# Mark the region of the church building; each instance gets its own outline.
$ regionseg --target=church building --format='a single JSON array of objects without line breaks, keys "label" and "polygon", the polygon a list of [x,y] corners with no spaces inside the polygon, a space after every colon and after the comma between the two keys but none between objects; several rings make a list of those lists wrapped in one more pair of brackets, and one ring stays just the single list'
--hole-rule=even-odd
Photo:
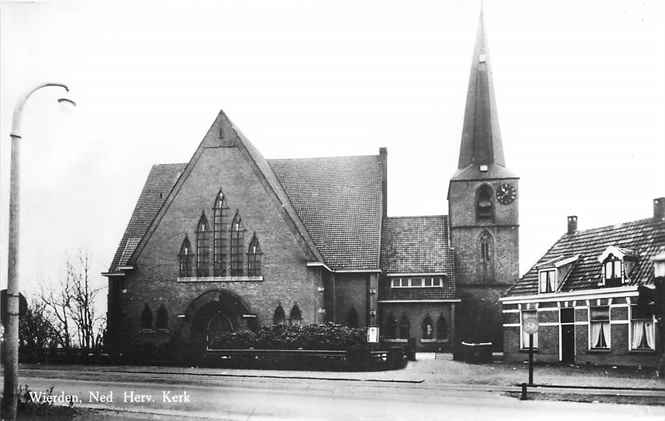
[{"label": "church building", "polygon": [[221,111],[187,163],[153,165],[108,271],[107,345],[110,351],[128,353],[179,349],[177,344],[193,355],[216,347],[216,337],[225,332],[281,324],[307,324],[333,321],[355,327],[379,326],[382,341],[403,342],[415,337],[418,350],[451,351],[460,340],[494,343],[500,350],[502,339],[500,296],[518,279],[518,177],[505,166],[482,12],[471,67],[458,167],[448,184],[448,215],[391,217],[387,208],[387,150],[380,147],[377,155],[294,159],[267,159]]}]

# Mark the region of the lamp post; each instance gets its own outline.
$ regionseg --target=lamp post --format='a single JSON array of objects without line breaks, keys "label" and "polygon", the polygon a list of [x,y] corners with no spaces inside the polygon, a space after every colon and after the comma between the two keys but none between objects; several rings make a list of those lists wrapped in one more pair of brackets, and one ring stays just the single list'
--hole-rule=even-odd
[{"label": "lamp post", "polygon": [[[19,320],[19,289],[18,268],[19,260],[18,256],[19,240],[19,191],[20,186],[19,177],[19,167],[22,113],[24,107],[28,99],[36,92],[43,88],[50,87],[59,87],[69,93],[69,88],[66,84],[49,82],[40,84],[31,89],[18,100],[13,113],[12,128],[10,133],[11,143],[10,186],[9,209],[8,267],[7,296],[7,321],[5,341],[6,351],[3,361],[4,367],[4,387],[2,411],[2,419],[12,420],[16,419],[17,401],[19,340],[18,336]],[[59,98],[57,102],[77,105],[69,98]]]}]

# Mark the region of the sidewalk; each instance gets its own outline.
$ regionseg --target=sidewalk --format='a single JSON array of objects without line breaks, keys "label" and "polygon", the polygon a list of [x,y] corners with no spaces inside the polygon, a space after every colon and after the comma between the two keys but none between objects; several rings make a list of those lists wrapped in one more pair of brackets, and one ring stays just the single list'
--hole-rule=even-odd
[{"label": "sidewalk", "polygon": [[[504,386],[512,386],[528,381],[528,365],[515,363],[469,364],[452,360],[451,354],[419,354],[417,361],[408,363],[407,368],[400,370],[365,372],[301,371],[295,370],[258,370],[152,366],[75,366],[21,365],[27,369],[64,369],[71,367],[81,371],[122,372],[211,376],[312,379],[408,383],[426,383],[432,385],[458,384]],[[635,388],[652,388],[665,389],[665,379],[657,377],[655,370],[584,366],[540,365],[534,365],[534,383],[541,384],[572,386]]]}]

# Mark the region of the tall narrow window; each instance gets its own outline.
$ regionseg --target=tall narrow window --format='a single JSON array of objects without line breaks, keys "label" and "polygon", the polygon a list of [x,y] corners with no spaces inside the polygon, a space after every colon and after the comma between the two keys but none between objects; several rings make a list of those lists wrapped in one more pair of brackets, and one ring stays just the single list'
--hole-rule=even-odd
[{"label": "tall narrow window", "polygon": [[297,304],[296,305],[295,303],[290,312],[289,319],[289,324],[292,325],[299,325],[301,324],[302,318],[301,312]]},{"label": "tall narrow window", "polygon": [[227,268],[227,242],[225,236],[226,232],[228,232],[228,213],[229,209],[226,203],[226,200],[222,191],[220,190],[216,197],[213,207],[213,276],[225,276]]},{"label": "tall narrow window", "polygon": [[610,331],[609,308],[607,305],[602,307],[592,307],[590,314],[590,339],[589,343],[591,349],[610,349]]},{"label": "tall narrow window", "polygon": [[433,339],[434,337],[434,329],[433,322],[431,318],[428,313],[424,319],[422,323],[422,339]]},{"label": "tall narrow window", "polygon": [[476,197],[476,219],[486,221],[494,221],[494,210],[493,193],[492,189],[489,185],[485,184],[478,189]]},{"label": "tall narrow window", "polygon": [[487,231],[483,231],[479,237],[480,268],[480,275],[483,281],[487,282],[493,280],[494,269],[493,264],[493,239],[491,234]]},{"label": "tall narrow window", "polygon": [[392,339],[397,337],[397,330],[398,324],[396,319],[392,312],[390,313],[389,313],[386,319],[384,328],[385,330],[385,337],[389,339]]},{"label": "tall narrow window", "polygon": [[258,239],[255,232],[250,242],[247,255],[247,265],[248,269],[247,274],[249,276],[261,276],[261,257],[262,255]]},{"label": "tall narrow window", "polygon": [[399,338],[404,339],[408,339],[410,332],[410,323],[408,318],[405,313],[403,313],[399,322]]},{"label": "tall narrow window", "polygon": [[355,307],[351,307],[351,308],[347,314],[346,321],[347,326],[351,327],[352,328],[357,328],[359,325],[359,317]]},{"label": "tall narrow window", "polygon": [[163,303],[159,308],[157,312],[156,325],[156,329],[168,329],[168,313]]},{"label": "tall narrow window", "polygon": [[556,292],[557,288],[556,279],[556,269],[549,270],[543,270],[539,271],[539,291],[542,293],[551,293]]},{"label": "tall narrow window", "polygon": [[186,236],[181,246],[178,258],[179,258],[179,277],[192,277],[192,255],[191,246],[189,241]]},{"label": "tall narrow window", "polygon": [[242,225],[242,221],[238,211],[236,213],[232,221],[231,228],[231,276],[242,276],[243,272],[244,229]]},{"label": "tall narrow window", "polygon": [[153,327],[153,317],[152,312],[149,307],[147,303],[146,303],[142,312],[141,317],[141,327],[144,329],[152,329]]},{"label": "tall narrow window", "polygon": [[197,254],[197,277],[205,277],[209,276],[210,264],[210,231],[207,219],[203,213],[202,213],[197,226],[196,238]]},{"label": "tall narrow window", "polygon": [[447,339],[448,337],[448,327],[447,322],[443,315],[444,314],[441,314],[438,319],[437,324],[437,339],[442,340]]},{"label": "tall narrow window", "polygon": [[283,308],[280,303],[275,310],[273,316],[273,325],[284,325],[285,323],[285,318],[286,320],[285,313]]},{"label": "tall narrow window", "polygon": [[621,286],[622,282],[623,274],[623,268],[622,261],[610,254],[603,264],[604,280],[605,286],[614,287]]}]

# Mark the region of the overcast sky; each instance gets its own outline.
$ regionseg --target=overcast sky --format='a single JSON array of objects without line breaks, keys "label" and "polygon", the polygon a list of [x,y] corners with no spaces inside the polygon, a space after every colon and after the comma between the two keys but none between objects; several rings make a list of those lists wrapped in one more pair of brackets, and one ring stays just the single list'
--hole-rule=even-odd
[{"label": "overcast sky", "polygon": [[[29,293],[62,276],[65,257],[81,249],[90,253],[95,282],[106,282],[99,274],[107,269],[152,164],[187,162],[221,108],[268,158],[377,154],[380,146],[388,147],[388,211],[391,216],[447,213],[447,182],[456,169],[467,83],[479,6],[477,1],[320,1],[294,0],[190,2],[61,0],[29,3],[5,3],[1,7],[0,187],[0,281],[6,286],[6,243],[10,116],[18,96],[36,82],[54,80],[67,82],[80,106],[68,113],[57,106],[58,89],[44,90],[31,99],[24,114],[22,165],[21,285]],[[523,273],[565,230],[567,215],[578,214],[581,229],[650,217],[653,197],[665,196],[665,9],[663,0],[488,0],[486,6],[488,37],[507,166],[520,176],[520,266]]]}]

